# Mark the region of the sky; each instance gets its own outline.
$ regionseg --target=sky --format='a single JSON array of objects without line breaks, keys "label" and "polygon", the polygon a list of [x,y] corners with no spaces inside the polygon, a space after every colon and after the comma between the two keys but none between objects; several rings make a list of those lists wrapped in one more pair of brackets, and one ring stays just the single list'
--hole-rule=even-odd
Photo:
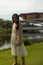
[{"label": "sky", "polygon": [[12,16],[12,14],[16,13],[19,14],[24,13],[37,12],[43,12],[43,0],[0,0],[0,18],[6,19],[10,20]]}]

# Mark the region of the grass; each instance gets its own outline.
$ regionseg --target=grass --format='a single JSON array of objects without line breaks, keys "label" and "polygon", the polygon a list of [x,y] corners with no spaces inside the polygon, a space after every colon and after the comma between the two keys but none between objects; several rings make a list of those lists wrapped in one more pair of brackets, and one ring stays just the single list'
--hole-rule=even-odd
[{"label": "grass", "polygon": [[[25,57],[26,65],[43,65],[43,42],[39,42],[41,43],[37,43],[29,46],[26,46],[27,52],[28,55]],[[7,49],[5,50],[0,50],[0,65],[12,65],[13,61],[14,63],[14,58],[11,54],[11,49]],[[22,58],[18,57],[18,62],[21,63],[21,59]]]}]

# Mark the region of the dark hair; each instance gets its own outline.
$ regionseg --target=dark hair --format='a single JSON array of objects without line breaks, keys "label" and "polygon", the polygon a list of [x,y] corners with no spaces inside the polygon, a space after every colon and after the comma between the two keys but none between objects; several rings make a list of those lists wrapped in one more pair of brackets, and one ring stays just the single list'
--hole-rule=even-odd
[{"label": "dark hair", "polygon": [[[19,15],[17,14],[13,14],[12,17],[13,24],[14,23],[18,24],[17,25],[16,30],[20,29],[19,28]],[[14,19],[14,16],[16,16],[17,20],[15,23]]]}]

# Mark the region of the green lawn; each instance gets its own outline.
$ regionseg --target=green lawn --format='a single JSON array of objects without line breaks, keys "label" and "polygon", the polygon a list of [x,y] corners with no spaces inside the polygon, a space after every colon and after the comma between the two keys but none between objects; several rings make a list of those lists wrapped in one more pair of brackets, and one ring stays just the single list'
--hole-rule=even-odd
[{"label": "green lawn", "polygon": [[[28,54],[26,58],[25,56],[26,64],[27,65],[43,65],[43,42],[39,42],[41,43],[37,43],[29,46],[26,46],[27,52]],[[0,65],[12,65],[12,64],[14,61],[14,59],[11,54],[11,49],[7,49],[5,50],[0,50]],[[22,58],[18,57],[18,62],[21,63],[21,59]]]}]

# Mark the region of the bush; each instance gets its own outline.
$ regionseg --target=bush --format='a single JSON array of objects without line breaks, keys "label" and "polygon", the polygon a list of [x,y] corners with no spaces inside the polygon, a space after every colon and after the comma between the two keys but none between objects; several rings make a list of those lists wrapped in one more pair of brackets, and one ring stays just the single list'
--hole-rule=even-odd
[{"label": "bush", "polygon": [[24,45],[31,45],[30,40],[27,38],[23,38],[23,41]]},{"label": "bush", "polygon": [[0,29],[0,34],[10,34],[11,33],[11,29],[7,30],[8,29],[3,30],[5,29],[1,30]]}]

